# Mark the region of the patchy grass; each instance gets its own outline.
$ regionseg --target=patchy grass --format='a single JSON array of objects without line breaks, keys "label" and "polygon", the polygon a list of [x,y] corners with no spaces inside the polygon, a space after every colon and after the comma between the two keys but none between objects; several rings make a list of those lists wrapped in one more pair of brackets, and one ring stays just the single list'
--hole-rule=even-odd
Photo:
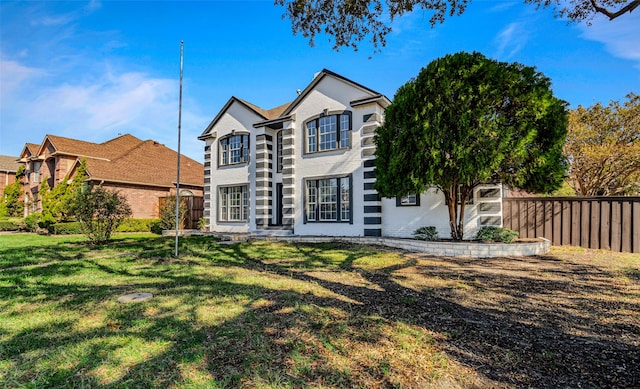
[{"label": "patchy grass", "polygon": [[[561,248],[544,257],[476,260],[415,255],[385,248],[337,243],[312,245],[263,242],[224,244],[200,236],[181,239],[180,258],[172,258],[174,240],[150,235],[118,235],[112,245],[86,247],[81,237],[50,237],[22,234],[0,236],[0,386],[5,387],[388,387],[406,387],[637,386],[640,340],[640,257]],[[116,298],[130,292],[151,292],[155,297],[143,303],[119,304]]]}]

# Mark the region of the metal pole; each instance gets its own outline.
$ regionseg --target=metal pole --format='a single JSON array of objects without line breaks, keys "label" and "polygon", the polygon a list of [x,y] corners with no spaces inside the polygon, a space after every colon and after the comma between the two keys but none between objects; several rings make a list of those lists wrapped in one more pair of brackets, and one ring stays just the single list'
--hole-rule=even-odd
[{"label": "metal pole", "polygon": [[176,193],[176,198],[175,213],[176,217],[175,228],[175,251],[174,256],[178,257],[179,226],[180,222],[179,206],[180,200],[180,165],[181,153],[180,149],[181,135],[182,92],[183,86],[183,59],[184,43],[181,39],[180,46],[180,77],[179,100],[178,134],[177,157],[177,170]]}]

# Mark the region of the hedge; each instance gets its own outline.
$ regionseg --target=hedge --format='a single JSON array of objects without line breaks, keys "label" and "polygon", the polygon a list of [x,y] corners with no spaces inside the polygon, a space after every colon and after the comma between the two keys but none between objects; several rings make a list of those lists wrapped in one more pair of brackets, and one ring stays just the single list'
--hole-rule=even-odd
[{"label": "hedge", "polygon": [[22,226],[16,222],[8,220],[0,220],[0,231],[19,231],[23,229],[23,226]]},{"label": "hedge", "polygon": [[[159,219],[125,219],[115,231],[118,232],[155,232],[153,227],[159,223]],[[49,229],[50,233],[58,235],[77,234],[82,234],[81,226],[79,222],[66,222],[62,223],[56,223],[51,225]]]}]

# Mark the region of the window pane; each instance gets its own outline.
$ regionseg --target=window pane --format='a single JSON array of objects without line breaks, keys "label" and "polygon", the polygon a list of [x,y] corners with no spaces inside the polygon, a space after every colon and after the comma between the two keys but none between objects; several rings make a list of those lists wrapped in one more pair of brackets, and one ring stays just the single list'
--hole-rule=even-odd
[{"label": "window pane", "polygon": [[242,161],[246,163],[249,159],[249,137],[248,135],[244,135],[240,138],[242,138],[242,146],[243,144],[242,153]]},{"label": "window pane", "polygon": [[234,187],[228,187],[220,188],[219,193],[219,219],[222,221],[244,221],[248,220],[248,190],[247,186],[238,186]]},{"label": "window pane", "polygon": [[401,205],[417,205],[417,198],[416,194],[411,194],[401,198]]},{"label": "window pane", "polygon": [[319,138],[320,136],[319,149],[321,151],[335,149],[337,142],[337,120],[335,115],[319,118]]},{"label": "window pane", "polygon": [[340,148],[348,148],[349,146],[349,139],[350,141],[349,135],[350,131],[349,120],[349,115],[348,115],[342,114],[344,115],[340,115]]},{"label": "window pane", "polygon": [[241,150],[242,144],[240,136],[233,136],[229,138],[229,164],[237,163],[241,162],[241,154],[242,154]]},{"label": "window pane", "polygon": [[317,203],[317,187],[316,189],[317,181],[315,180],[307,181],[307,208],[306,213],[308,221],[316,221]]},{"label": "window pane", "polygon": [[246,221],[247,220],[249,219],[248,215],[249,209],[248,190],[248,186],[243,186],[245,187],[241,187],[242,192],[243,202],[242,208],[243,208],[242,212],[243,216],[242,220]]},{"label": "window pane", "polygon": [[228,146],[227,139],[224,139],[220,141],[220,165],[224,165],[228,164]]},{"label": "window pane", "polygon": [[277,149],[277,162],[276,160],[277,166],[277,172],[281,172],[283,168],[283,136],[282,131],[278,131],[276,139],[277,145],[276,151]]},{"label": "window pane", "polygon": [[340,216],[341,221],[350,221],[350,177],[346,177],[341,179],[341,195],[340,200],[341,218]]},{"label": "window pane", "polygon": [[308,152],[315,152],[317,151],[316,144],[317,137],[316,136],[316,122],[314,121],[310,121],[312,122],[307,123],[307,134],[308,148]]},{"label": "window pane", "polygon": [[224,221],[228,220],[227,207],[227,188],[220,188],[220,220]]},{"label": "window pane", "polygon": [[334,179],[323,179],[318,181],[318,186],[320,209],[320,220],[325,221],[337,221],[337,202],[338,198],[337,187],[337,179],[333,178]]}]

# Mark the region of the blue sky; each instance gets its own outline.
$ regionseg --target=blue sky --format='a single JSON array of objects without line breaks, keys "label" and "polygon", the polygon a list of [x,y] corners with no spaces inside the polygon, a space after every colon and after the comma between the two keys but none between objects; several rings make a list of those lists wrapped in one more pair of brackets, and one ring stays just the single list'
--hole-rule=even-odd
[{"label": "blue sky", "polygon": [[184,39],[184,76],[181,150],[185,154],[202,162],[204,144],[196,138],[232,95],[268,109],[292,100],[311,80],[314,73],[326,68],[393,98],[395,91],[435,58],[461,51],[478,51],[491,58],[533,66],[552,79],[554,93],[573,107],[623,99],[628,92],[640,93],[640,12],[623,16],[611,22],[597,17],[591,27],[555,19],[550,10],[538,10],[517,0],[475,0],[462,16],[447,19],[444,24],[431,28],[428,12],[416,11],[394,21],[386,48],[375,54],[368,43],[362,43],[358,52],[345,48],[335,53],[327,36],[319,36],[313,48],[304,37],[292,35],[290,22],[282,17],[283,9],[267,1],[144,1],[0,2],[0,154],[18,156],[26,142],[40,143],[47,133],[100,143],[124,133],[130,133],[144,140],[152,138],[176,150],[177,146],[180,41]]}]

